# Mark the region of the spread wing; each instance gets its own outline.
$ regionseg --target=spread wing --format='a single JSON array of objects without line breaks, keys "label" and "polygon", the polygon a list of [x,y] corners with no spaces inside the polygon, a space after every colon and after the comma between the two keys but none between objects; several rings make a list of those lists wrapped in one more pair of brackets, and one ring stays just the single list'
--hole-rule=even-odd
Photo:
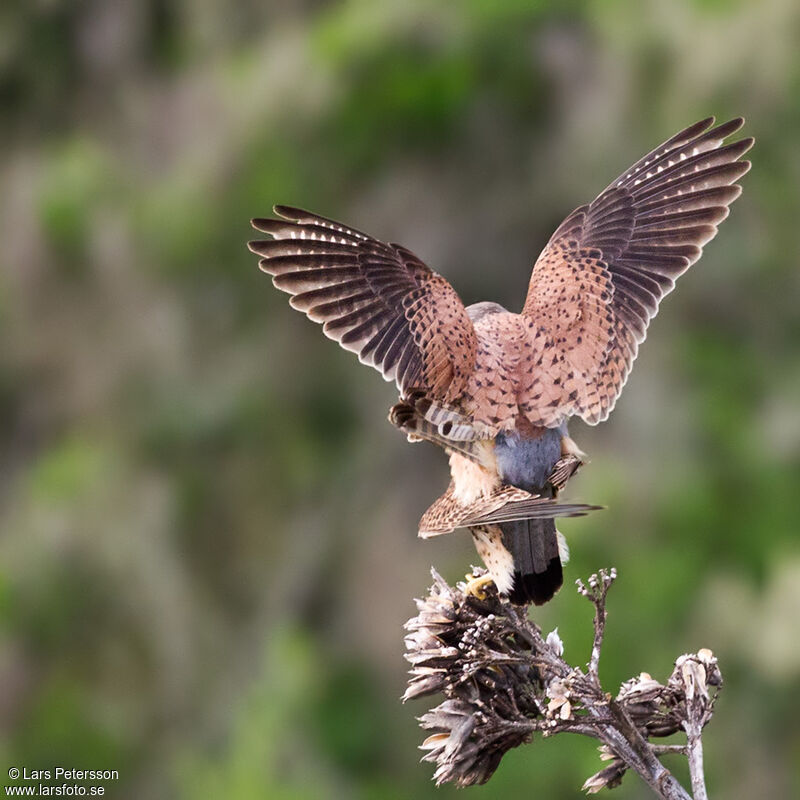
[{"label": "spread wing", "polygon": [[387,380],[395,380],[400,392],[422,391],[430,399],[447,405],[460,396],[474,367],[476,344],[475,331],[459,296],[445,279],[431,270],[409,250],[395,244],[386,244],[340,223],[297,209],[277,205],[273,211],[282,219],[254,219],[253,227],[272,236],[272,240],[249,242],[249,248],[261,257],[260,268],[273,276],[274,286],[292,295],[290,305],[322,325],[325,334],[358,355],[361,362],[377,368]]},{"label": "spread wing", "polygon": [[712,128],[714,118],[708,118],[682,131],[644,157],[610,185],[594,201],[575,210],[557,230],[535,263],[523,312],[529,327],[535,366],[519,404],[532,423],[553,426],[574,413],[593,425],[608,417],[624,385],[651,318],[657,313],[661,299],[674,288],[675,280],[701,257],[703,246],[717,234],[717,226],[728,216],[729,206],[742,192],[735,182],[747,172],[751,163],[739,160],[753,145],[752,137],[724,145],[724,140],[743,126],[741,117]]}]

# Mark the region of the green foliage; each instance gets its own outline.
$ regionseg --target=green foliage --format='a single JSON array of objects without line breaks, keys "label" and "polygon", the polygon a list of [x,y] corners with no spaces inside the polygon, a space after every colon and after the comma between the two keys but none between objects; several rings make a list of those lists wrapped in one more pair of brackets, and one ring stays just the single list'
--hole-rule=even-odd
[{"label": "green foliage", "polygon": [[108,168],[102,155],[93,143],[84,139],[76,138],[58,147],[45,165],[40,187],[39,210],[42,230],[51,248],[59,254],[59,260],[68,270],[79,271],[85,267],[91,222],[96,215],[104,198],[112,184],[107,175]]},{"label": "green foliage", "polygon": [[215,756],[186,755],[178,762],[177,779],[182,796],[194,800],[232,796],[246,800],[262,798],[267,786],[271,797],[280,799],[319,798],[335,796],[325,769],[308,758],[308,744],[303,734],[309,704],[315,701],[318,690],[318,667],[311,644],[302,633],[279,629],[275,632],[265,659],[263,675],[255,681],[242,699],[225,747]]},{"label": "green foliage", "polygon": [[38,503],[71,503],[85,495],[88,488],[102,473],[109,466],[101,449],[86,439],[76,435],[54,445],[31,468],[29,474],[29,484],[33,502]]},{"label": "green foliage", "polygon": [[118,769],[123,773],[127,764],[127,756],[116,733],[95,709],[90,687],[85,686],[69,676],[55,675],[43,683],[23,722],[19,727],[9,763],[30,764],[70,764],[79,769],[92,769],[98,763],[119,765]]}]

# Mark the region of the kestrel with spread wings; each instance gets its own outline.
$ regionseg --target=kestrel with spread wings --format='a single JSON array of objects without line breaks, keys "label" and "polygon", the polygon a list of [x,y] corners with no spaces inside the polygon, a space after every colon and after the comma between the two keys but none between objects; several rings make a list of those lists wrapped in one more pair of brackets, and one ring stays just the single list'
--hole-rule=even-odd
[{"label": "kestrel with spread wings", "polygon": [[273,239],[248,243],[277,288],[292,295],[289,304],[323,326],[324,333],[397,384],[401,400],[390,410],[390,420],[413,441],[428,440],[448,451],[452,479],[448,489],[421,518],[419,535],[428,537],[468,527],[498,591],[519,604],[547,602],[561,586],[565,549],[555,525],[555,517],[586,513],[592,506],[558,503],[557,494],[584,459],[567,432],[567,420],[576,415],[592,426],[608,418],[626,381],[650,321],[678,278],[697,260],[742,190],[736,183],[751,167],[742,157],[754,143],[752,137],[725,143],[744,124],[741,118],[716,126],[710,117],[683,130],[637,162],[591,202],[576,209],[560,225],[535,262],[521,314],[512,312],[486,301],[465,307],[451,285],[404,246],[384,243],[360,231],[309,212],[279,205],[274,210],[280,219],[254,219],[252,225]]}]

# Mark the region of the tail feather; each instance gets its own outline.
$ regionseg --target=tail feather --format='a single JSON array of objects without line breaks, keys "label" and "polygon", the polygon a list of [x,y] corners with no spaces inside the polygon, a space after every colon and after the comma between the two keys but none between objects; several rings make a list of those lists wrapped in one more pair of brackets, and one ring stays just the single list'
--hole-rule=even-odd
[{"label": "tail feather", "polygon": [[511,602],[518,605],[526,605],[532,603],[540,605],[550,600],[562,585],[563,575],[557,534],[554,518],[540,518],[501,523],[503,544],[512,556],[514,565],[513,587],[509,595]]}]

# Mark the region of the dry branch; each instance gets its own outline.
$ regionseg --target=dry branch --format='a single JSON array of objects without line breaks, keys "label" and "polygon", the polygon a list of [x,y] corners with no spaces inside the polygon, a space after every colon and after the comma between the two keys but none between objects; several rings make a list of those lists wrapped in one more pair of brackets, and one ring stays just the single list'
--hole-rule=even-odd
[{"label": "dry branch", "polygon": [[[502,600],[491,590],[483,600],[465,593],[463,582],[452,588],[434,571],[430,595],[417,602],[418,614],[406,623],[406,658],[412,666],[404,701],[437,693],[445,696],[442,702],[419,718],[422,728],[431,732],[422,744],[423,760],[436,763],[435,782],[465,786],[487,782],[508,750],[530,741],[538,731],[544,738],[559,733],[583,734],[601,741],[601,757],[611,762],[582,785],[588,794],[618,785],[628,769],[638,773],[658,797],[668,800],[707,800],[703,772],[701,731],[712,715],[715,696],[722,682],[716,659],[708,649],[679,657],[666,684],[661,684],[645,672],[623,683],[616,697],[604,692],[598,674],[607,614],[606,595],[617,574],[614,569],[590,576],[586,586],[578,581],[579,592],[591,600],[595,608],[593,648],[586,669],[571,666],[563,657],[563,645],[556,630],[547,635],[518,608]],[[659,760],[663,755],[686,754],[692,781],[691,795]],[[687,733],[687,745],[656,745],[649,740],[681,731]]]}]

